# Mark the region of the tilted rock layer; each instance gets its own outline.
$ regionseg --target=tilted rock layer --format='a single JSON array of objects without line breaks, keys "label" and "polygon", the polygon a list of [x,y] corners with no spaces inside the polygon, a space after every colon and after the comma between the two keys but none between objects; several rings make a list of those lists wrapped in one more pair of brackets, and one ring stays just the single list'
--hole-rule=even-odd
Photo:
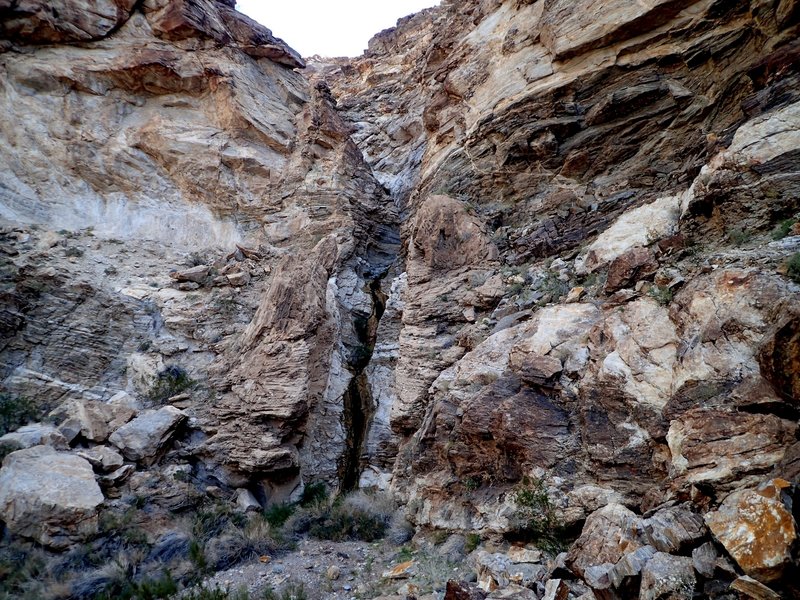
[{"label": "tilted rock layer", "polygon": [[[203,483],[242,488],[261,504],[296,499],[306,483],[320,480],[340,489],[374,485],[396,494],[417,526],[501,534],[524,531],[517,492],[532,482],[542,487],[565,530],[578,537],[565,564],[601,594],[640,594],[641,598],[690,597],[720,570],[712,534],[736,563],[728,572],[780,587],[793,567],[796,526],[790,507],[800,469],[800,257],[800,44],[800,9],[795,1],[447,0],[377,35],[359,58],[303,60],[288,46],[220,0],[150,0],[143,2],[0,2],[0,216],[4,221],[0,325],[3,387],[13,394],[38,396],[49,408],[63,402],[104,402],[124,391],[149,405],[168,401],[189,416],[175,441],[172,427],[147,456],[117,444],[129,461],[186,460]],[[753,551],[724,525],[737,519],[754,527],[765,513],[779,516],[782,545]],[[80,428],[73,444],[98,437]]]}]

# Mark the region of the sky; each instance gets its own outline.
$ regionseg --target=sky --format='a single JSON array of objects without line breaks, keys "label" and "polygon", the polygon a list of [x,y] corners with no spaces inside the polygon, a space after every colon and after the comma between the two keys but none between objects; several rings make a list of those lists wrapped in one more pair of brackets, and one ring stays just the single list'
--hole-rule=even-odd
[{"label": "sky", "polygon": [[438,0],[290,0],[286,1],[264,0],[238,0],[237,9],[269,28],[275,36],[282,39],[306,58],[317,54],[330,57],[345,56],[358,56],[366,49],[369,39],[382,30],[394,26],[398,19],[423,9],[440,4]]}]

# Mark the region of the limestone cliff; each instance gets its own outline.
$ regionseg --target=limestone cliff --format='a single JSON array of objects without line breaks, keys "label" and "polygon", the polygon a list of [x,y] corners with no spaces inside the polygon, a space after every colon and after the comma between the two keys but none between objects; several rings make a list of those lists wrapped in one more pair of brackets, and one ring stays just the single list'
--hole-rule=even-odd
[{"label": "limestone cliff", "polygon": [[[6,398],[29,397],[53,412],[59,429],[19,430],[13,443],[97,452],[107,440],[121,452],[115,475],[97,475],[107,497],[157,488],[164,506],[173,508],[176,493],[159,484],[162,470],[180,465],[199,489],[246,490],[263,506],[297,499],[309,482],[324,482],[333,489],[380,488],[398,497],[415,526],[512,538],[521,534],[519,490],[534,481],[544,492],[572,549],[552,571],[582,582],[549,597],[577,597],[581,585],[599,598],[713,598],[718,581],[796,593],[796,523],[790,509],[800,474],[800,51],[800,6],[794,0],[446,0],[377,35],[361,58],[304,60],[267,29],[238,13],[228,0],[0,2],[0,215],[2,221],[0,381]],[[46,541],[80,537],[56,514],[41,535],[3,515],[12,532]],[[754,550],[740,539],[750,526],[774,542]],[[0,476],[34,461],[14,452]],[[485,588],[500,585],[502,577],[485,565]],[[6,493],[0,511],[22,511]],[[129,406],[124,420],[106,407]]]}]

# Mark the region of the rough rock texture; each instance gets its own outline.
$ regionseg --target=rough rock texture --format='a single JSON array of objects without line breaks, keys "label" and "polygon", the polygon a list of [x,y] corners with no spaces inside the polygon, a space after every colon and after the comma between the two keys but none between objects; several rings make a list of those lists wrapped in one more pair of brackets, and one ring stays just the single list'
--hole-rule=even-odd
[{"label": "rough rock texture", "polygon": [[765,583],[779,579],[783,572],[793,561],[792,549],[798,535],[796,523],[791,512],[785,505],[782,497],[783,491],[790,484],[782,480],[773,480],[765,483],[756,490],[744,490],[736,492],[727,497],[718,510],[706,515],[706,522],[714,536],[737,562],[747,575]]},{"label": "rough rock texture", "polygon": [[0,515],[11,532],[33,538],[44,545],[56,548],[65,548],[90,536],[97,532],[97,508],[104,500],[90,464],[82,458],[55,450],[47,446],[36,446],[12,453],[5,458],[0,473]]},{"label": "rough rock texture", "polygon": [[[792,485],[765,497],[764,479],[795,481],[799,474],[800,294],[796,271],[800,185],[800,13],[796,2],[755,0],[446,0],[377,35],[361,58],[307,61],[224,1],[75,2],[0,2],[0,378],[5,393],[35,398],[43,414],[67,401],[97,408],[124,391],[145,408],[171,403],[189,416],[169,454],[129,448],[126,458],[148,463],[148,471],[118,473],[118,492],[157,488],[176,460],[193,478],[179,493],[230,494],[246,488],[260,506],[298,499],[310,481],[345,492],[360,485],[391,491],[417,526],[513,538],[531,533],[519,492],[534,489],[539,509],[571,545],[566,561],[536,582],[584,580],[569,594],[628,597],[685,597],[696,567],[698,593],[723,594],[740,573],[709,542],[707,526],[746,573],[790,597],[793,555]],[[775,513],[773,539],[742,543],[724,524],[763,517]],[[72,443],[99,441],[107,433],[80,419]],[[157,502],[179,506],[178,491],[168,490]],[[677,573],[673,586],[657,587],[662,573]],[[110,435],[118,440],[136,420]]]},{"label": "rough rock texture", "polygon": [[146,411],[128,423],[115,430],[109,438],[109,442],[118,448],[125,458],[134,461],[141,461],[146,464],[152,463],[165,448],[178,427],[186,420],[186,414],[171,405],[157,410]]}]

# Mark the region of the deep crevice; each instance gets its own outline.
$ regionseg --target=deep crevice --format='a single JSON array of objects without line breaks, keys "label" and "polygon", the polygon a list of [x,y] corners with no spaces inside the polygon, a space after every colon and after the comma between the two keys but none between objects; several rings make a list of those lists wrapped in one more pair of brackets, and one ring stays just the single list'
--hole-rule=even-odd
[{"label": "deep crevice", "polygon": [[357,489],[361,473],[363,448],[372,418],[373,402],[365,370],[371,361],[377,337],[378,325],[384,313],[387,298],[381,289],[381,284],[386,272],[368,283],[366,287],[372,298],[372,312],[368,318],[355,318],[354,325],[359,344],[353,351],[350,361],[353,376],[343,397],[344,423],[347,433],[347,442],[340,468],[341,491],[346,492]]}]

